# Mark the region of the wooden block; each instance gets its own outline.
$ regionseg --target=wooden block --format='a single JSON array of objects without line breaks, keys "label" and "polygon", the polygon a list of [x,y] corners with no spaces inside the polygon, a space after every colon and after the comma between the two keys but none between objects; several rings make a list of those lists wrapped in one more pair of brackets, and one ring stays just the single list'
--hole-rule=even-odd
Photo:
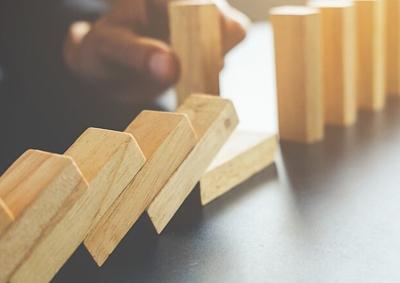
[{"label": "wooden block", "polygon": [[201,178],[200,183],[201,201],[204,206],[251,177],[273,163],[277,149],[277,139],[276,135],[258,132],[253,132],[237,130],[232,135],[227,142],[222,148],[211,164]]},{"label": "wooden block", "polygon": [[8,227],[14,220],[14,217],[12,213],[2,199],[0,197],[0,236]]},{"label": "wooden block", "polygon": [[349,126],[355,123],[357,114],[356,85],[356,47],[355,18],[354,7],[351,1],[330,0],[320,1],[309,2],[311,6],[319,9],[321,14],[322,62],[322,69],[324,101],[325,123],[335,125]]},{"label": "wooden block", "polygon": [[238,118],[232,103],[228,100],[216,97],[205,95],[191,95],[178,109],[177,111],[188,115],[199,138],[198,143],[174,173],[147,209],[148,214],[157,232],[160,234],[199,180],[220,149],[222,147],[238,124]]},{"label": "wooden block", "polygon": [[128,127],[126,131],[135,137],[143,152],[147,160],[143,167],[132,181],[113,203],[110,209],[106,212],[87,237],[85,241],[85,245],[94,258],[98,265],[102,265],[111,253],[129,230],[134,224],[162,187],[196,143],[197,139],[192,126],[187,116],[183,114],[148,111],[143,111]]},{"label": "wooden block", "polygon": [[[3,201],[10,211],[15,219],[13,223],[0,235],[0,282],[14,281],[10,276],[31,254],[36,246],[52,231],[69,211],[77,200],[83,195],[87,188],[87,183],[72,158],[35,150],[28,150],[7,170],[0,180],[0,194]],[[43,276],[37,270],[38,275],[30,274],[34,276]],[[21,282],[32,282],[32,280],[26,280]],[[48,265],[53,263],[48,259]]]},{"label": "wooden block", "polygon": [[310,7],[294,6],[284,6],[271,9],[270,16],[274,32],[277,91],[279,126],[279,130],[281,139],[299,142],[312,143],[321,140],[324,134],[324,118],[322,92],[321,49],[320,15],[318,9]]},{"label": "wooden block", "polygon": [[179,57],[181,65],[181,77],[176,86],[178,105],[184,102],[187,97],[193,93],[203,93],[219,95],[219,73],[222,67],[222,42],[220,22],[221,21],[219,12],[215,4],[211,1],[177,1],[171,3],[169,7],[171,45],[173,49]]},{"label": "wooden block", "polygon": [[385,0],[386,10],[386,66],[386,94],[400,96],[400,0]]},{"label": "wooden block", "polygon": [[385,102],[385,33],[384,6],[384,0],[354,0],[356,16],[357,46],[357,68],[358,83],[357,87],[358,93],[358,108],[368,110],[379,110],[383,109]]},{"label": "wooden block", "polygon": [[144,156],[134,138],[130,134],[94,128],[88,128],[64,154],[73,158],[90,185],[81,198],[77,200],[67,214],[39,241],[11,279],[12,282],[43,282],[50,281],[62,266],[84,240],[90,230],[91,226],[95,224],[134,177],[144,163]]}]

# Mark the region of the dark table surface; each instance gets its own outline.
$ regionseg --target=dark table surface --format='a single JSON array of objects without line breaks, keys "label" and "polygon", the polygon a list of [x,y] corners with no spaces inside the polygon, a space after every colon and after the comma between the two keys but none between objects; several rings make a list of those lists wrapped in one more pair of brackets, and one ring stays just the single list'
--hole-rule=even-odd
[{"label": "dark table surface", "polygon": [[[327,127],[325,141],[312,145],[282,143],[275,165],[268,168],[224,196],[205,207],[201,207],[198,187],[194,190],[162,235],[157,236],[147,215],[143,215],[140,220],[127,235],[102,268],[96,266],[82,245],[55,277],[55,282],[328,282],[400,282],[400,151],[400,99],[389,99],[385,110],[379,113],[360,112],[358,124],[349,128]],[[239,114],[244,128],[257,128],[272,131],[276,131],[273,62],[270,26],[262,24],[253,28],[247,41],[227,58],[225,71],[222,76],[222,91],[224,96],[232,97],[239,109]]]}]

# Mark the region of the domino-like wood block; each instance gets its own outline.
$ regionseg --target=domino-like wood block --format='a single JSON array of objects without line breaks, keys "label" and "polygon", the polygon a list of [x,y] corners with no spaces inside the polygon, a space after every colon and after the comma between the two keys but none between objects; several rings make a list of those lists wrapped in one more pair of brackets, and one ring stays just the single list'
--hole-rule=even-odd
[{"label": "domino-like wood block", "polygon": [[215,95],[219,95],[219,74],[222,67],[222,42],[220,22],[221,23],[220,15],[216,6],[212,1],[177,1],[171,3],[169,7],[170,27],[171,44],[173,49],[179,57],[181,65],[181,77],[176,86],[178,105],[184,102],[187,97],[193,93],[205,93]]},{"label": "domino-like wood block", "polygon": [[321,52],[321,43],[320,14],[317,8],[298,6],[281,6],[270,10],[270,18],[272,23],[274,34],[278,108],[279,124],[279,131],[281,139],[307,143],[311,143],[316,142],[322,139],[324,135],[324,119],[322,89]]},{"label": "domino-like wood block", "polygon": [[323,66],[322,70],[323,84],[325,123],[330,124],[347,126],[355,123],[357,115],[356,78],[356,41],[354,5],[349,1],[331,0],[319,1],[316,0],[309,3],[313,7],[319,8],[321,15],[322,49],[322,62]]},{"label": "domino-like wood block", "polygon": [[251,177],[273,163],[277,149],[277,136],[265,133],[237,130],[232,135],[220,151],[206,171],[203,175],[200,181],[201,202],[204,206]]},{"label": "domino-like wood block", "polygon": [[229,137],[238,124],[238,117],[231,101],[217,97],[206,95],[191,95],[177,110],[177,112],[187,114],[190,119],[199,138],[198,143],[174,173],[147,209],[148,214],[157,232],[160,234],[186,198],[195,186],[213,159]]},{"label": "domino-like wood block", "polygon": [[[85,192],[88,185],[72,158],[60,155],[33,150],[28,150],[7,170],[0,180],[0,196],[14,218],[14,222],[0,235],[0,282],[35,282],[30,276],[26,281],[16,280],[10,277],[21,264],[33,253],[35,248],[50,234],[54,231],[59,224]],[[39,273],[43,270],[30,270],[35,274],[31,274],[32,278],[39,276],[46,282],[46,275]],[[57,256],[56,252],[64,247],[61,245],[53,252],[53,257]],[[53,258],[46,258],[47,264],[52,265]]]},{"label": "domino-like wood block", "polygon": [[2,199],[0,197],[0,236],[7,227],[14,221],[14,217],[12,213]]},{"label": "domino-like wood block", "polygon": [[385,102],[385,49],[385,31],[384,4],[384,0],[354,0],[356,16],[357,46],[357,67],[358,85],[357,83],[358,107],[361,109],[374,111],[383,109]]},{"label": "domino-like wood block", "polygon": [[386,10],[386,53],[386,94],[393,95],[400,96],[400,0],[385,0]]},{"label": "domino-like wood block", "polygon": [[147,160],[143,167],[135,177],[118,197],[92,230],[84,242],[86,247],[94,258],[98,265],[102,265],[150,203],[197,142],[197,138],[192,126],[187,116],[183,114],[151,111],[143,111],[128,127],[125,131],[131,134],[135,137]]},{"label": "domino-like wood block", "polygon": [[62,266],[84,240],[91,228],[95,224],[134,177],[144,163],[145,159],[143,153],[134,139],[130,134],[107,130],[90,128],[84,132],[66,152],[65,155],[73,158],[88,182],[89,186],[83,195],[76,202],[65,216],[55,225],[53,230],[46,233],[26,258],[15,274],[11,278],[11,282],[43,282],[50,281]]}]

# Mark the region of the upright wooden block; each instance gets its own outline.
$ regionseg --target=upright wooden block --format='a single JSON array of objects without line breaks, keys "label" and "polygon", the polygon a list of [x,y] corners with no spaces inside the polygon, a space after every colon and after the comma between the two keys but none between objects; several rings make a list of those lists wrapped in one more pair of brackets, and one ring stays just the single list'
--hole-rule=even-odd
[{"label": "upright wooden block", "polygon": [[128,127],[126,131],[135,137],[143,152],[147,160],[143,167],[132,181],[128,185],[94,227],[88,236],[85,241],[85,245],[94,258],[98,265],[102,265],[108,257],[153,199],[196,143],[197,139],[192,126],[187,116],[183,114],[148,111],[143,111]]},{"label": "upright wooden block", "polygon": [[176,87],[178,104],[183,103],[188,96],[193,93],[203,93],[219,95],[219,73],[222,67],[222,42],[220,22],[221,22],[220,15],[217,8],[212,1],[198,1],[180,1],[172,2],[169,7],[171,44],[173,49],[179,57],[181,65],[181,77]]},{"label": "upright wooden block", "polygon": [[177,112],[186,114],[190,119],[199,138],[198,143],[174,173],[147,209],[148,214],[157,232],[160,234],[199,180],[215,156],[238,124],[238,118],[232,103],[228,100],[216,97],[205,95],[192,95],[178,108]]},{"label": "upright wooden block", "polygon": [[[0,236],[0,282],[17,281],[10,277],[15,271],[34,251],[37,245],[41,243],[42,239],[48,236],[70,211],[76,201],[80,199],[87,189],[87,183],[73,160],[69,157],[33,150],[28,150],[7,170],[0,180],[0,195],[4,203],[12,214],[15,220]],[[32,277],[42,276],[40,270],[34,270],[39,274],[31,274]],[[51,260],[47,259],[47,264],[52,265]],[[21,282],[34,282],[30,279]],[[52,251],[56,257],[56,251]]]},{"label": "upright wooden block", "polygon": [[384,0],[354,0],[356,14],[357,42],[357,68],[358,83],[357,87],[358,93],[358,107],[367,110],[380,110],[384,107],[385,101],[385,31],[384,4]]},{"label": "upright wooden block", "polygon": [[357,114],[356,85],[356,47],[355,18],[354,7],[351,1],[330,0],[320,1],[315,0],[309,3],[312,7],[319,8],[321,15],[322,49],[322,69],[324,102],[325,122],[329,124],[346,126],[351,125],[355,122]]},{"label": "upright wooden block", "polygon": [[66,215],[56,224],[52,230],[47,232],[36,245],[12,277],[11,282],[43,282],[50,281],[57,272],[77,248],[84,240],[91,228],[107,210],[122,191],[134,177],[144,163],[144,156],[134,138],[130,134],[94,128],[89,128],[79,138],[64,154],[74,159],[89,183],[89,187],[82,196],[73,205]]},{"label": "upright wooden block", "polygon": [[386,52],[386,94],[400,96],[400,0],[385,0],[386,10]]},{"label": "upright wooden block", "polygon": [[320,15],[318,9],[310,7],[294,6],[283,6],[271,9],[270,14],[274,32],[277,91],[279,122],[279,130],[281,139],[290,140],[298,142],[312,143],[322,139],[324,134],[324,118],[322,92],[321,49]]},{"label": "upright wooden block", "polygon": [[277,149],[277,136],[266,133],[237,130],[232,135],[216,156],[201,178],[200,182],[201,202],[205,205],[222,195],[268,166],[273,163]]}]

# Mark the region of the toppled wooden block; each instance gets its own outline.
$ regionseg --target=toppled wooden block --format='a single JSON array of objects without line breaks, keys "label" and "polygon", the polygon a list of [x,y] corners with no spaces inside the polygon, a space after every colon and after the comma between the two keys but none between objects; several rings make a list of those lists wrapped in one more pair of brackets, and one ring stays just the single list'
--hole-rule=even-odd
[{"label": "toppled wooden block", "polygon": [[322,140],[324,135],[324,118],[322,88],[321,49],[320,14],[318,9],[310,7],[294,6],[283,6],[271,9],[270,13],[274,34],[277,89],[278,112],[279,120],[279,135],[282,140],[289,140],[297,142],[310,143],[316,142]]},{"label": "toppled wooden block", "polygon": [[385,1],[381,0],[372,0],[368,1],[358,0],[354,0],[356,17],[357,49],[357,73],[358,77],[357,82],[358,107],[362,109],[375,111],[383,109],[386,100],[385,89],[385,38],[385,20],[384,9]]},{"label": "toppled wooden block", "polygon": [[386,10],[386,74],[386,94],[391,95],[400,96],[400,1],[396,0],[385,0]]},{"label": "toppled wooden block", "polygon": [[12,213],[2,199],[0,197],[0,236],[8,227],[14,220],[14,217]]},{"label": "toppled wooden block", "polygon": [[[34,253],[35,248],[48,236],[69,212],[77,200],[81,198],[87,189],[88,185],[72,158],[35,150],[28,150],[7,170],[0,180],[0,195],[4,203],[12,214],[15,220],[0,236],[0,282],[33,282],[29,276],[26,281],[14,280],[11,276],[22,263]],[[36,274],[29,274],[33,277],[41,277],[40,270],[35,270]],[[56,251],[64,247],[59,244],[57,250],[50,251],[56,255]],[[45,263],[51,265],[53,261],[47,258]]]},{"label": "toppled wooden block", "polygon": [[324,100],[325,123],[333,125],[348,126],[355,123],[357,115],[356,80],[356,49],[355,16],[354,7],[351,1],[330,0],[320,1],[316,0],[310,2],[310,6],[318,8],[321,14],[322,50],[322,72]]},{"label": "toppled wooden block", "polygon": [[134,139],[130,134],[94,128],[88,128],[64,154],[73,158],[88,182],[89,186],[83,195],[73,203],[71,209],[55,224],[53,229],[47,231],[38,242],[11,279],[12,282],[39,282],[50,281],[57,272],[77,248],[84,240],[91,228],[105,212],[143,165],[145,160],[142,152]]},{"label": "toppled wooden block", "polygon": [[199,180],[213,159],[229,137],[238,124],[238,118],[232,103],[228,100],[217,97],[205,95],[192,95],[178,108],[177,112],[187,114],[199,138],[198,143],[177,169],[150,205],[147,210],[153,224],[158,233],[160,234]]},{"label": "toppled wooden block", "polygon": [[94,258],[98,265],[102,265],[108,257],[153,199],[193,147],[196,144],[197,138],[192,126],[187,116],[183,114],[151,111],[144,111],[127,127],[126,132],[130,133],[135,137],[147,160],[143,167],[135,177],[118,197],[92,230],[84,242],[86,247]]},{"label": "toppled wooden block", "polygon": [[221,21],[219,12],[215,4],[211,1],[175,1],[170,4],[169,9],[171,44],[173,49],[180,59],[181,67],[181,77],[176,86],[178,105],[182,104],[191,93],[205,93],[215,95],[219,95],[219,74],[223,64],[221,25]]},{"label": "toppled wooden block", "polygon": [[222,148],[211,164],[203,175],[200,181],[201,203],[205,205],[222,195],[268,166],[273,163],[277,149],[277,136],[265,133],[237,130],[232,135],[227,142]]}]

